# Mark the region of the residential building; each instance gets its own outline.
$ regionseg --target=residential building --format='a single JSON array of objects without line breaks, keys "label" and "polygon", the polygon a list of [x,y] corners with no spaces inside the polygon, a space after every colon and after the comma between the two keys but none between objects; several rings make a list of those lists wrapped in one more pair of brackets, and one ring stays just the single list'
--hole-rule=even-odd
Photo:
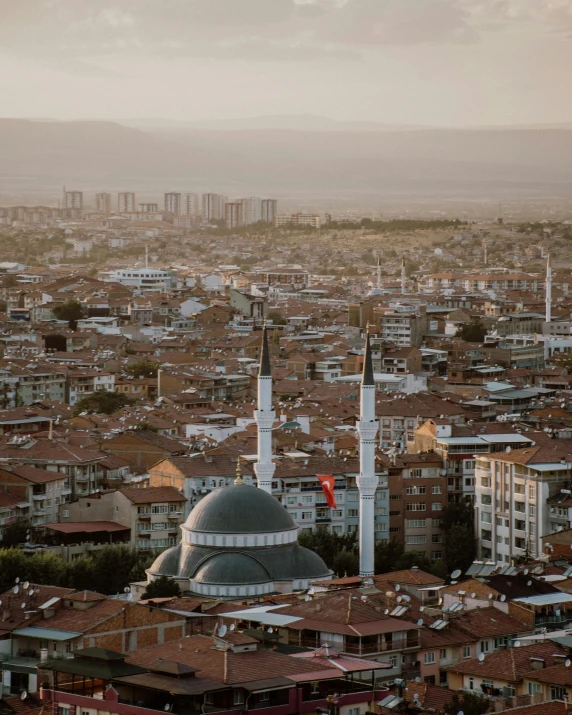
[{"label": "residential building", "polygon": [[130,269],[119,269],[101,274],[101,279],[106,282],[116,282],[142,292],[167,292],[175,285],[175,276],[173,272],[169,270],[161,270],[149,268],[134,268]]},{"label": "residential building", "polygon": [[319,228],[321,224],[321,220],[320,216],[316,214],[294,213],[295,214],[279,215],[275,215],[273,221],[275,227],[286,227],[290,226],[297,227],[304,227]]},{"label": "residential building", "polygon": [[173,192],[169,192],[164,194],[164,207],[165,211],[176,215],[180,215],[182,206],[181,201],[181,193]]},{"label": "residential building", "polygon": [[242,202],[238,201],[234,202],[225,203],[224,210],[224,219],[227,228],[232,229],[245,224],[243,206]]},{"label": "residential building", "polygon": [[132,213],[136,211],[136,202],[135,193],[131,192],[119,192],[118,195],[118,205],[117,207],[118,213]]},{"label": "residential building", "polygon": [[83,211],[83,192],[79,191],[64,191],[64,208],[68,210],[72,210]]},{"label": "residential building", "polygon": [[202,195],[202,212],[203,220],[207,221],[218,220],[224,220],[225,216],[225,211],[224,207],[227,202],[228,204],[228,197],[223,195],[212,193],[207,193]]},{"label": "residential building", "polygon": [[275,218],[278,213],[278,203],[276,199],[262,199],[261,204],[261,220],[266,223],[273,223]]},{"label": "residential building", "polygon": [[111,202],[111,193],[101,192],[96,194],[96,211],[103,214],[108,215],[112,213]]},{"label": "residential building", "polygon": [[198,215],[201,210],[199,199],[199,195],[195,193],[185,193],[182,197],[182,214],[187,215]]}]

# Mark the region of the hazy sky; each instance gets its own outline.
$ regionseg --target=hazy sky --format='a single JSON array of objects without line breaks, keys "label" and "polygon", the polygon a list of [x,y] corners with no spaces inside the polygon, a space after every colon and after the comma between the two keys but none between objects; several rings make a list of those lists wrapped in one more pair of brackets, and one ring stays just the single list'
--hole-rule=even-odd
[{"label": "hazy sky", "polygon": [[320,114],[340,119],[372,120],[391,123],[451,125],[572,121],[572,94],[568,86],[572,61],[572,0],[0,0],[0,115],[5,116],[75,118],[165,117],[175,119],[223,118],[267,114]]}]

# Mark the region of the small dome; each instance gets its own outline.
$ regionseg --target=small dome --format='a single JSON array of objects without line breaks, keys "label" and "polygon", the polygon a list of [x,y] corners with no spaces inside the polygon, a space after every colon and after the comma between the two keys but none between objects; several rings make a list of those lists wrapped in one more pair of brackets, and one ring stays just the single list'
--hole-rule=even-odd
[{"label": "small dome", "polygon": [[208,559],[202,564],[194,575],[191,581],[203,584],[232,585],[243,585],[267,583],[272,582],[272,578],[263,565],[251,556],[245,553],[228,553],[221,552]]},{"label": "small dome", "polygon": [[181,550],[181,543],[167,549],[157,556],[150,568],[150,572],[159,575],[171,576],[176,576],[179,569],[179,562]]},{"label": "small dome", "polygon": [[220,488],[215,490],[201,500],[192,510],[185,524],[186,529],[193,532],[249,534],[281,532],[297,529],[296,525],[291,517],[278,500],[263,490],[246,484],[240,484]]}]

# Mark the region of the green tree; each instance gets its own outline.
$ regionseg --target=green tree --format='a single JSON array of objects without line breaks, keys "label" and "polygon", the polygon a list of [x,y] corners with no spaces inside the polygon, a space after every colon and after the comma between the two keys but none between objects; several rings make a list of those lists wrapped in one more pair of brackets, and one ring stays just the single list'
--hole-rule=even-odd
[{"label": "green tree", "polygon": [[279,311],[270,311],[266,316],[267,320],[272,321],[273,325],[286,325],[287,321]]},{"label": "green tree", "polygon": [[483,715],[488,712],[491,704],[489,700],[481,697],[475,693],[469,692],[460,693],[454,693],[450,702],[445,704],[443,708],[446,715],[457,715],[461,712],[465,715]]},{"label": "green tree", "polygon": [[299,537],[299,544],[314,551],[321,557],[328,567],[335,571],[334,566],[336,556],[343,550],[354,551],[357,547],[356,534],[337,535],[330,532],[325,528],[321,527],[314,532],[302,532]]},{"label": "green tree", "polygon": [[460,338],[464,341],[468,342],[483,343],[486,333],[486,328],[478,318],[475,318],[459,327],[455,336]]},{"label": "green tree", "polygon": [[142,599],[146,599],[168,597],[176,597],[181,595],[181,591],[177,583],[172,579],[164,575],[150,582],[142,596]]},{"label": "green tree", "polygon": [[344,548],[336,554],[333,560],[332,569],[338,577],[351,576],[356,576],[359,572],[359,553],[354,549],[350,549]]},{"label": "green tree", "polygon": [[449,503],[443,512],[441,519],[441,526],[444,536],[444,543],[446,555],[446,563],[449,573],[459,568],[463,573],[468,569],[475,557],[476,551],[476,543],[474,521],[474,509],[472,503],[466,499],[461,501]]},{"label": "green tree", "polygon": [[85,311],[80,302],[74,299],[70,299],[63,304],[54,307],[52,311],[55,317],[59,320],[63,320],[67,321],[71,329],[75,329],[77,325],[77,321],[81,319],[85,316]]},{"label": "green tree", "polygon": [[125,372],[129,375],[135,378],[156,378],[160,364],[158,361],[154,361],[147,358],[141,358],[136,362],[126,367]]},{"label": "green tree", "polygon": [[83,398],[76,403],[74,413],[78,415],[84,412],[91,412],[96,413],[111,414],[119,409],[128,405],[132,404],[133,400],[123,394],[104,390],[99,390]]},{"label": "green tree", "polygon": [[0,543],[0,548],[8,548],[17,546],[26,542],[27,533],[32,530],[30,522],[24,519],[20,519],[5,527],[2,534],[2,540]]}]

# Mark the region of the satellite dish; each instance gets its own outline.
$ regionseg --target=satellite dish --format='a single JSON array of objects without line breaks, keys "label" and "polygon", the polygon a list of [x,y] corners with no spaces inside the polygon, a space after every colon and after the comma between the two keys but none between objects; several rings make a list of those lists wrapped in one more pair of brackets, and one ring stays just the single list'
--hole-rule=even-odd
[{"label": "satellite dish", "polygon": [[222,638],[223,637],[226,635],[227,631],[227,627],[224,623],[219,629],[218,634],[218,636]]},{"label": "satellite dish", "polygon": [[417,624],[418,626],[422,626],[424,624],[424,620],[421,618],[420,617],[417,621]]},{"label": "satellite dish", "polygon": [[420,682],[420,678],[418,675],[415,679],[415,682],[418,683]]},{"label": "satellite dish", "polygon": [[514,643],[514,647],[520,647],[521,644],[519,640],[516,640]]},{"label": "satellite dish", "polygon": [[398,602],[396,603],[401,603],[403,599],[403,597],[402,596],[398,596],[396,600]]},{"label": "satellite dish", "polygon": [[385,594],[387,598],[393,598],[395,595],[395,593],[391,591],[387,591]]},{"label": "satellite dish", "polygon": [[527,581],[527,586],[531,587],[530,586],[532,585],[532,581],[530,580]]},{"label": "satellite dish", "polygon": [[485,655],[484,653],[480,653],[478,657],[479,662],[483,663],[485,659]]},{"label": "satellite dish", "polygon": [[525,569],[523,573],[526,577],[529,573],[529,570],[527,569]]},{"label": "satellite dish", "polygon": [[385,615],[388,615],[389,613],[389,609],[385,609],[384,612]]},{"label": "satellite dish", "polygon": [[507,595],[503,594],[500,596],[500,600],[501,602],[505,602],[506,600],[506,596]]},{"label": "satellite dish", "polygon": [[27,602],[23,602],[21,605],[21,609],[25,609],[27,604],[25,603]]},{"label": "satellite dish", "polygon": [[570,667],[570,666],[572,663],[572,661],[570,659],[566,659],[565,662],[565,667]]},{"label": "satellite dish", "polygon": [[424,606],[421,606],[419,610],[421,611],[419,612],[424,612],[425,608]]},{"label": "satellite dish", "polygon": [[271,627],[268,628],[268,633],[272,634],[274,631],[275,630]]},{"label": "satellite dish", "polygon": [[23,587],[26,591],[28,589],[30,585],[28,581],[26,581],[23,583]]},{"label": "satellite dish", "polygon": [[17,585],[15,585],[12,590],[14,594],[18,594],[19,590],[19,586]]},{"label": "satellite dish", "polygon": [[20,696],[20,698],[22,701],[26,699],[28,695],[27,691],[25,690],[23,690]]},{"label": "satellite dish", "polygon": [[29,594],[31,596],[33,595],[35,591],[33,590],[35,589],[30,589]]},{"label": "satellite dish", "polygon": [[493,597],[493,594],[491,593],[488,594],[488,598],[490,601]]},{"label": "satellite dish", "polygon": [[15,582],[17,585],[20,581],[20,578],[18,577],[15,578]]},{"label": "satellite dish", "polygon": [[131,592],[131,590],[129,586],[126,586],[124,589],[124,593],[126,593],[126,594]]},{"label": "satellite dish", "polygon": [[233,622],[229,627],[229,629],[231,632],[235,630],[236,626]]},{"label": "satellite dish", "polygon": [[451,574],[451,578],[456,579],[460,577],[462,573],[460,569],[455,569]]},{"label": "satellite dish", "polygon": [[474,592],[473,591],[470,595],[473,600],[476,596],[476,593]]},{"label": "satellite dish", "polygon": [[395,588],[395,592],[396,591],[398,592],[400,589],[400,585],[398,584],[396,584]]},{"label": "satellite dish", "polygon": [[171,706],[168,702],[164,707],[164,711],[169,712],[171,708]]}]

